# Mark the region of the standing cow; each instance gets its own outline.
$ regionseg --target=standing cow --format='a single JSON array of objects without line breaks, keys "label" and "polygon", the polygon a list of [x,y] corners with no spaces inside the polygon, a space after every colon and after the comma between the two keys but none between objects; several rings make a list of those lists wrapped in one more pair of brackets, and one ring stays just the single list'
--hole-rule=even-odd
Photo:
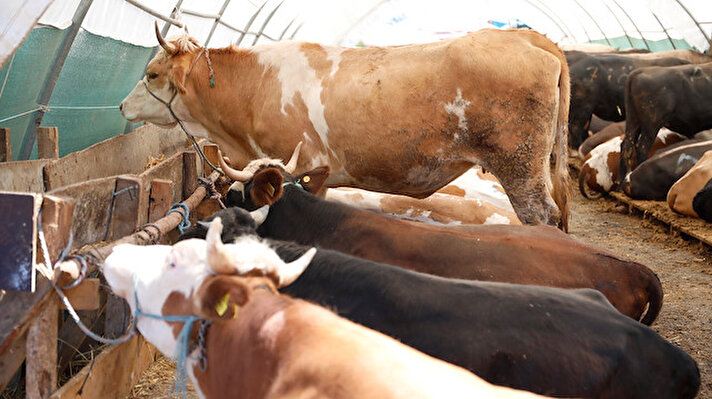
[{"label": "standing cow", "polygon": [[609,121],[621,121],[625,119],[626,111],[624,100],[626,78],[634,70],[641,67],[654,66],[665,66],[686,64],[690,62],[676,58],[644,59],[615,54],[588,54],[580,52],[567,52],[566,57],[570,65],[571,85],[571,93],[569,131],[569,144],[573,149],[577,149],[587,137],[587,127],[594,113],[598,116]]},{"label": "standing cow", "polygon": [[618,176],[621,180],[640,163],[646,160],[649,149],[659,129],[664,126],[674,131],[689,137],[703,130],[712,128],[712,63],[697,65],[685,65],[673,67],[652,67],[639,69],[630,74],[626,83],[626,132],[621,148],[620,172]]},{"label": "standing cow", "polygon": [[[326,187],[345,186],[425,198],[476,164],[482,165],[502,182],[521,221],[530,224],[559,224],[565,229],[568,217],[567,199],[566,132],[569,104],[569,77],[566,59],[556,45],[542,35],[532,31],[483,30],[463,37],[428,44],[391,47],[347,48],[299,42],[281,42],[244,49],[233,47],[214,49],[201,48],[194,39],[184,36],[167,42],[156,32],[162,49],[148,65],[145,76],[121,104],[121,112],[129,121],[148,121],[163,126],[174,126],[179,118],[194,134],[210,138],[221,146],[237,166],[243,167],[249,160],[267,155],[286,157],[299,141],[305,141],[300,171],[327,164],[332,170]],[[549,161],[553,148],[556,154],[555,176],[552,183]]]}]

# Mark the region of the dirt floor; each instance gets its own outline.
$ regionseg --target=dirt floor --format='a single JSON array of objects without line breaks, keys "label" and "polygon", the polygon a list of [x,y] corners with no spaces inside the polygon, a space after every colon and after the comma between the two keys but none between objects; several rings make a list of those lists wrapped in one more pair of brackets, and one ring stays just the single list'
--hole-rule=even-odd
[{"label": "dirt floor", "polygon": [[[656,222],[645,219],[639,213],[628,214],[626,208],[609,199],[589,200],[583,199],[575,189],[572,211],[570,234],[579,240],[599,246],[647,265],[658,274],[662,282],[665,294],[663,310],[652,327],[665,338],[687,351],[698,363],[703,379],[698,399],[712,399],[712,249],[693,240],[683,238],[674,233],[670,233],[668,228]],[[173,366],[167,359],[163,359],[144,373],[131,398],[151,398],[168,397],[172,382]],[[195,392],[189,389],[188,398],[196,398]]]}]

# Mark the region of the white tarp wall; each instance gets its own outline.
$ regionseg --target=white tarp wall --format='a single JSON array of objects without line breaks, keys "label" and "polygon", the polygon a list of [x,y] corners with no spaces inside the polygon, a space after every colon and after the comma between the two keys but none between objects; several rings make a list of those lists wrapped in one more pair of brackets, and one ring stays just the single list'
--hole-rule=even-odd
[{"label": "white tarp wall", "polygon": [[38,19],[52,0],[22,1],[18,1],[4,0],[0,2],[0,69],[19,45],[23,42]]}]

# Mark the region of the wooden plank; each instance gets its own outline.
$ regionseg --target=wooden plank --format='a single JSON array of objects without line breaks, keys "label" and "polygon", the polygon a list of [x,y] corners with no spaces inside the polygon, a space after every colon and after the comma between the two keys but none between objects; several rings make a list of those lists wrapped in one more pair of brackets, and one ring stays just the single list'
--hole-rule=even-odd
[{"label": "wooden plank", "polygon": [[6,351],[0,357],[0,393],[4,390],[7,385],[12,379],[15,374],[24,361],[26,349],[27,334],[23,333],[21,336],[14,340]]},{"label": "wooden plank", "polygon": [[197,154],[193,151],[188,151],[183,153],[183,180],[181,200],[189,197],[194,192],[198,185]]},{"label": "wooden plank", "polygon": [[[77,286],[70,289],[64,290],[64,293],[75,310],[95,310],[99,308],[100,304],[100,294],[99,296],[100,280],[97,278],[86,278]],[[61,309],[68,309],[62,302]]]},{"label": "wooden plank", "polygon": [[173,195],[173,182],[169,180],[160,179],[151,180],[151,188],[149,202],[148,222],[151,223],[163,217],[167,211],[171,208]]},{"label": "wooden plank", "polygon": [[150,156],[155,157],[162,154],[167,158],[187,147],[187,142],[181,128],[163,129],[153,125],[145,125],[127,134],[116,136],[82,150],[67,155],[47,165],[44,170],[47,191],[90,180],[125,174],[140,174],[145,170]]},{"label": "wooden plank", "polygon": [[663,201],[653,201],[635,200],[619,192],[610,192],[610,196],[619,201],[629,206],[642,212],[644,216],[651,216],[657,220],[669,226],[670,228],[694,238],[704,243],[709,246],[712,246],[712,225],[701,219],[678,214],[671,210],[667,203]]},{"label": "wooden plank", "polygon": [[44,195],[42,206],[42,220],[43,230],[47,240],[48,249],[51,259],[58,259],[60,254],[68,244],[72,226],[74,206],[74,199],[52,195]]},{"label": "wooden plank", "polygon": [[72,230],[73,236],[73,244],[72,249],[79,248],[87,244],[104,241],[108,233],[109,212],[113,192],[116,185],[116,177],[98,179],[64,187],[50,192],[48,194],[70,198],[74,199],[73,226]]},{"label": "wooden plank", "polygon": [[51,399],[107,398],[105,397],[120,398],[127,397],[131,390],[145,370],[155,361],[157,353],[156,348],[146,342],[142,336],[138,335],[124,343],[110,346],[95,358],[94,362],[86,366],[69,381],[51,395]]},{"label": "wooden plank", "polygon": [[10,128],[0,128],[0,162],[10,162],[12,159],[11,141]]},{"label": "wooden plank", "polygon": [[105,240],[112,241],[132,233],[139,226],[140,198],[143,185],[141,179],[134,176],[125,175],[116,178],[116,186],[112,194],[113,198],[108,230],[108,233]]},{"label": "wooden plank", "polygon": [[52,161],[43,159],[41,160],[17,161],[4,163],[0,163],[0,191],[32,192],[39,193],[44,192],[43,167]]},{"label": "wooden plank", "polygon": [[53,296],[41,309],[37,317],[31,324],[27,333],[26,352],[26,399],[33,399],[48,398],[56,390],[57,380],[56,366],[57,362],[57,335],[58,313],[58,297]]},{"label": "wooden plank", "polygon": [[[204,154],[209,161],[217,167],[219,167],[218,148],[217,144],[208,143],[204,144],[202,149]],[[212,169],[207,163],[203,161],[203,169],[205,174],[209,174]]]},{"label": "wooden plank", "polygon": [[55,159],[59,158],[59,146],[58,127],[38,127],[37,129],[38,159]]}]

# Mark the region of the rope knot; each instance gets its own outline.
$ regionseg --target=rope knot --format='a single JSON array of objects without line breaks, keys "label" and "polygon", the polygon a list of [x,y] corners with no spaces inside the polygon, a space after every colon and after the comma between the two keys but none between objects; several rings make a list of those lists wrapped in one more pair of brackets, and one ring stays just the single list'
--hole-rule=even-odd
[{"label": "rope knot", "polygon": [[166,214],[167,216],[171,213],[179,213],[184,219],[179,223],[178,228],[181,235],[185,230],[191,226],[191,222],[189,220],[190,208],[189,210],[188,206],[182,203],[175,203],[171,208]]}]

